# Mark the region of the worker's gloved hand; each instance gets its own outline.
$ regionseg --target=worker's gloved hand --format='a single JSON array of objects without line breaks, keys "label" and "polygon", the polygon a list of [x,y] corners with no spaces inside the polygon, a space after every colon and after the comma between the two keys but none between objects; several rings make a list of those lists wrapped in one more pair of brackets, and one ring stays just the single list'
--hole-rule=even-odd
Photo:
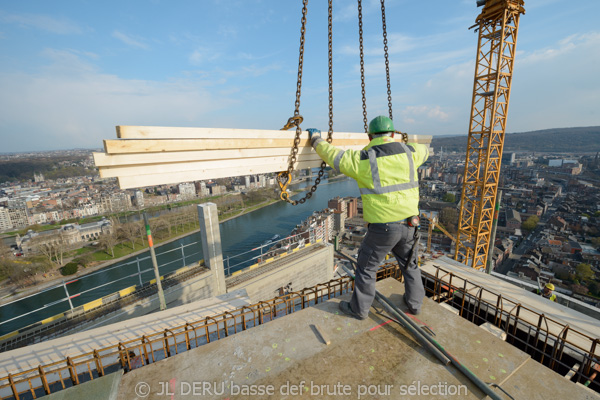
[{"label": "worker's gloved hand", "polygon": [[308,128],[307,131],[309,135],[309,139],[313,148],[315,148],[318,143],[322,140],[321,135],[321,131],[317,129],[313,128]]}]

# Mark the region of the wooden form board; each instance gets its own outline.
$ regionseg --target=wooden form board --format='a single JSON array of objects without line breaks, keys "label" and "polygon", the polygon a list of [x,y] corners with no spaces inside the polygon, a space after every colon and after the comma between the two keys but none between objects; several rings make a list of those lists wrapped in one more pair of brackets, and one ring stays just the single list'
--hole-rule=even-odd
[{"label": "wooden form board", "polygon": [[[290,151],[294,141],[295,131],[285,131],[241,129],[160,127],[136,126],[117,126],[117,140],[104,140],[105,153],[94,153],[94,159],[102,178],[116,177],[122,189],[237,176],[271,173],[287,170]],[[315,168],[321,166],[321,160],[309,143],[308,132],[301,133],[298,155],[294,169]],[[332,144],[346,150],[359,150],[368,144],[368,136],[363,133],[334,132]],[[428,144],[432,141],[430,136],[421,136],[409,135],[409,142]]]}]

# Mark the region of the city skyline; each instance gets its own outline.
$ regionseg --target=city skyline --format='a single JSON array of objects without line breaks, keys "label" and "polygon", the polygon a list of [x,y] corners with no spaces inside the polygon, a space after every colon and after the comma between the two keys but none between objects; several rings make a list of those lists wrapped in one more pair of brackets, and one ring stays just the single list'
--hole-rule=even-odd
[{"label": "city skyline", "polygon": [[[151,2],[49,3],[38,1],[23,3],[0,2],[0,85],[4,88],[0,95],[0,153],[47,151],[78,148],[89,149],[101,148],[103,139],[115,138],[115,125],[197,126],[202,127],[280,129],[293,112],[297,68],[301,2],[265,1],[237,2],[212,1],[168,3],[156,0]],[[388,0],[386,4],[393,105],[397,129],[420,135],[467,135],[477,37],[471,27],[480,11],[473,0],[454,2],[433,1],[426,7],[409,2]],[[600,125],[596,108],[600,102],[600,81],[589,78],[600,58],[600,34],[594,19],[600,9],[596,2],[556,0],[548,1],[526,0],[520,28],[507,133],[565,127]],[[333,41],[334,105],[334,131],[362,131],[356,2],[334,1]],[[327,129],[327,13],[325,2],[309,2],[301,113],[305,119],[303,126]],[[367,101],[369,117],[388,112],[382,47],[380,2],[363,1]]]}]

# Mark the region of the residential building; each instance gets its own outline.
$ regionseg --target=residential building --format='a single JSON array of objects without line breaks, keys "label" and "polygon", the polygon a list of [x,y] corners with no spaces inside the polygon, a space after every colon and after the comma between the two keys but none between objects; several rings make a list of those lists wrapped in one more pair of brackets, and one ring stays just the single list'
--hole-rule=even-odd
[{"label": "residential building", "polygon": [[215,185],[210,188],[212,196],[213,195],[221,195],[226,193],[226,187],[222,185]]},{"label": "residential building", "polygon": [[201,181],[199,181],[195,183],[198,195],[201,197],[205,197],[209,195],[210,195],[210,191],[207,186],[205,182]]},{"label": "residential building", "polygon": [[29,231],[22,237],[17,235],[16,243],[25,255],[39,253],[38,246],[42,245],[53,244],[62,245],[66,248],[75,248],[80,247],[88,241],[93,240],[97,240],[101,235],[114,232],[111,222],[104,218],[100,221],[80,225],[75,223],[65,225],[57,229],[40,232]]},{"label": "residential building", "polygon": [[345,227],[346,213],[344,212],[336,211],[333,213],[334,219],[334,231],[336,231],[341,234],[345,231]]},{"label": "residential building", "polygon": [[345,202],[343,198],[337,197],[336,198],[330,199],[328,202],[328,208],[335,210],[337,212],[342,213],[344,214],[344,218],[346,217],[347,209],[347,205],[346,200]]},{"label": "residential building", "polygon": [[28,217],[27,208],[23,207],[13,208],[9,206],[8,210],[10,221],[14,229],[15,228],[23,228],[29,226],[29,221]]},{"label": "residential building", "polygon": [[192,199],[196,197],[196,189],[194,184],[189,182],[187,183],[182,183],[178,185],[178,189],[180,196],[181,194],[181,199],[185,200]]},{"label": "residential building", "polygon": [[8,230],[13,228],[12,222],[11,222],[9,213],[8,208],[1,206],[0,207],[0,231],[3,231]]},{"label": "residential building", "polygon": [[354,217],[358,215],[358,199],[354,197],[345,197],[344,200],[346,204],[346,211],[347,213],[346,218],[349,219]]}]

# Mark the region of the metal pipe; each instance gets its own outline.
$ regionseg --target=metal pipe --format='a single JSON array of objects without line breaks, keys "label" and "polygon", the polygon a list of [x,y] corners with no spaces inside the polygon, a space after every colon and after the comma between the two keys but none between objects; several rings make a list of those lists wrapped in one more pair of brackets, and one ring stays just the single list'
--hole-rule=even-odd
[{"label": "metal pipe", "polygon": [[[376,290],[375,292],[375,296],[380,303],[387,309],[391,309],[394,315],[400,318],[407,325],[402,325],[416,338],[420,341],[424,339],[431,345],[435,346],[436,350],[440,352],[444,356],[462,373],[487,395],[494,400],[504,400],[485,383],[447,351],[446,351],[442,345],[426,333],[408,317],[404,312],[394,305],[384,296]],[[344,266],[341,266],[352,279],[354,279],[354,274]],[[413,330],[417,335],[413,334]]]},{"label": "metal pipe", "polygon": [[143,214],[149,247],[156,280],[156,283],[158,291],[158,295],[160,306],[160,311],[166,310],[166,304],[161,282],[156,256],[154,249],[152,236],[151,233],[149,221],[146,213],[144,212]]},{"label": "metal pipe", "polygon": [[[451,361],[448,357],[445,356],[427,340],[422,336],[426,335],[424,332],[420,331],[407,321],[408,317],[401,311],[390,306],[390,304],[383,299],[381,299],[382,295],[376,291],[376,297],[386,311],[392,315],[404,328],[408,330],[411,335],[424,347],[428,349],[432,353],[445,365],[449,365]],[[342,264],[342,267],[347,274],[354,280],[354,274]]]},{"label": "metal pipe", "polygon": [[63,281],[62,282],[64,290],[65,290],[66,296],[70,306],[71,312],[74,308],[71,299],[71,297],[66,286],[66,284],[63,279]]}]

